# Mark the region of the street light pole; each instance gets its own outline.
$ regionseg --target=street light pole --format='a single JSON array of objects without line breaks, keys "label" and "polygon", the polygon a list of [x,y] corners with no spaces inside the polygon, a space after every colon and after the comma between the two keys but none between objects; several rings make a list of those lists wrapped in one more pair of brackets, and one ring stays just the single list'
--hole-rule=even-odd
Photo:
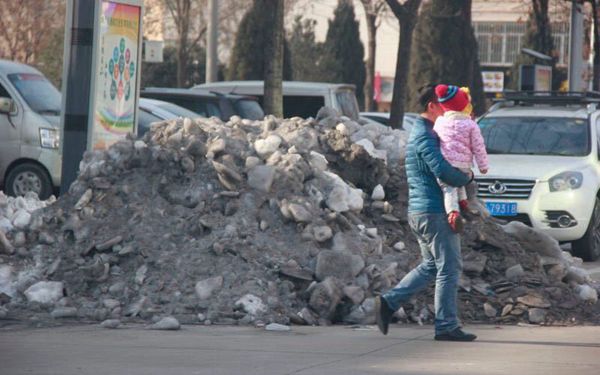
[{"label": "street light pole", "polygon": [[218,61],[217,53],[218,35],[218,0],[209,0],[209,17],[207,39],[206,68],[206,72],[205,81],[208,83],[217,81]]}]

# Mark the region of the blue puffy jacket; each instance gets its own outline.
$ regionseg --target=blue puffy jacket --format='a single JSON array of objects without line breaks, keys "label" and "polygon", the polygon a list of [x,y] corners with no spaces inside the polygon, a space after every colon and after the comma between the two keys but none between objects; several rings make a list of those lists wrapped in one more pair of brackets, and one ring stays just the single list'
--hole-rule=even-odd
[{"label": "blue puffy jacket", "polygon": [[409,190],[409,213],[445,213],[443,194],[436,178],[440,179],[448,185],[458,187],[467,185],[471,179],[459,170],[453,167],[443,158],[440,148],[439,138],[433,130],[433,123],[419,115],[412,128],[406,150],[405,166]]}]

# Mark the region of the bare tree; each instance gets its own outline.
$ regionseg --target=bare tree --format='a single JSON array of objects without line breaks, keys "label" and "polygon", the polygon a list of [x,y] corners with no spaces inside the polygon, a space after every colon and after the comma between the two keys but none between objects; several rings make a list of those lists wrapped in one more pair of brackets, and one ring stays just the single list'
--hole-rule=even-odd
[{"label": "bare tree", "polygon": [[197,1],[191,0],[164,0],[166,6],[174,22],[177,34],[177,87],[183,87],[188,74],[187,69],[187,64],[192,50],[206,34],[207,29],[207,25],[204,19],[204,10],[206,7],[206,0]]},{"label": "bare tree", "polygon": [[[186,85],[186,81],[189,76],[188,67],[194,48],[205,45],[208,22],[208,0],[155,0],[162,4],[168,15],[172,20],[176,36],[177,60],[177,86],[182,87]],[[219,0],[219,30],[218,51],[221,61],[229,59],[227,55],[233,47],[240,20],[252,5],[253,0]],[[149,17],[144,21],[149,21],[148,27],[158,30],[162,27],[167,27],[163,18]],[[286,9],[290,8],[299,0],[285,0]],[[146,7],[146,13],[151,11]]]},{"label": "bare tree", "polygon": [[381,23],[382,18],[387,9],[384,0],[361,0],[364,9],[367,28],[368,40],[368,47],[367,70],[366,79],[364,88],[365,104],[365,110],[370,111],[375,110],[375,102],[373,97],[374,91],[375,68],[376,64],[377,31]]},{"label": "bare tree", "polygon": [[[26,63],[33,63],[53,33],[49,32],[57,26],[53,23],[56,14],[63,13],[60,8],[63,2],[55,0],[12,0],[8,1],[3,1],[0,7],[0,58],[5,58],[11,60],[20,61]],[[57,53],[63,53],[59,50]]]},{"label": "bare tree", "polygon": [[283,117],[283,99],[282,92],[283,70],[284,44],[284,0],[256,0],[265,2],[263,9],[266,11],[265,23],[264,27],[268,27],[270,32],[268,33],[265,53],[264,84],[264,108],[266,113],[274,115],[278,117]]},{"label": "bare tree", "polygon": [[390,118],[390,126],[393,128],[401,128],[406,100],[407,90],[407,85],[410,63],[410,57],[412,42],[412,36],[416,23],[421,0],[407,0],[402,3],[400,0],[386,0],[386,2],[399,22],[400,34],[399,45],[397,55],[397,61]]}]

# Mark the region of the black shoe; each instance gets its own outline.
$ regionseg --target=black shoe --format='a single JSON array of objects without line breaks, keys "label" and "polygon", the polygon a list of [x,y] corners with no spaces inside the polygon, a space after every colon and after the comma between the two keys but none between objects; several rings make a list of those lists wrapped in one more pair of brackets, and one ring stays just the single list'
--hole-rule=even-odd
[{"label": "black shoe", "polygon": [[464,332],[460,327],[448,332],[444,333],[435,335],[435,341],[452,341],[467,342],[474,341],[477,337],[476,335]]},{"label": "black shoe", "polygon": [[378,327],[382,334],[387,335],[391,319],[394,312],[393,310],[389,308],[388,304],[382,296],[378,296],[375,300],[375,310],[376,320]]}]

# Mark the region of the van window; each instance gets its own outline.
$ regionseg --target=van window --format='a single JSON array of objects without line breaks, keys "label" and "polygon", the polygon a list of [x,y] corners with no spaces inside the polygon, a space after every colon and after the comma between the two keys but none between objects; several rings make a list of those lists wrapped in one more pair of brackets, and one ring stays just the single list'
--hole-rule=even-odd
[{"label": "van window", "polygon": [[11,98],[10,94],[8,92],[0,82],[0,97],[9,98]]},{"label": "van window", "polygon": [[57,89],[44,77],[38,74],[28,74],[9,74],[8,78],[27,103],[32,110],[40,114],[60,115],[61,103],[61,96]]},{"label": "van window", "polygon": [[340,106],[343,115],[355,120],[359,118],[359,110],[357,101],[354,92],[350,91],[340,91],[336,93],[336,98]]},{"label": "van window", "polygon": [[207,117],[213,117],[222,118],[222,113],[219,107],[216,103],[208,102],[206,104],[206,108],[208,115]]},{"label": "van window", "polygon": [[237,114],[245,119],[254,120],[262,120],[265,116],[264,112],[258,103],[253,100],[241,99],[234,102],[234,106]]},{"label": "van window", "polygon": [[284,117],[287,118],[298,116],[304,118],[315,117],[320,109],[325,105],[324,98],[320,96],[288,96],[284,95],[283,102]]}]

